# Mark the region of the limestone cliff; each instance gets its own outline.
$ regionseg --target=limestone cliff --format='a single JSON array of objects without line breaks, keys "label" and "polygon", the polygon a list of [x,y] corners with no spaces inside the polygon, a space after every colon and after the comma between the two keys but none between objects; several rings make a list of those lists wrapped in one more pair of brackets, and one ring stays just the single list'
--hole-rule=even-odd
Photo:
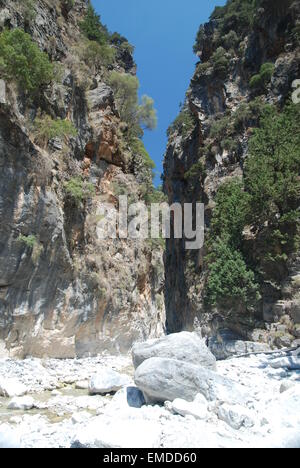
[{"label": "limestone cliff", "polygon": [[[279,117],[288,106],[293,91],[291,83],[300,78],[299,21],[299,1],[274,1],[268,0],[250,1],[230,0],[225,7],[217,7],[212,15],[210,22],[200,28],[194,50],[200,59],[188,90],[185,104],[179,116],[169,130],[169,142],[165,157],[165,174],[164,187],[170,202],[205,202],[206,241],[203,249],[197,253],[185,251],[183,240],[172,239],[167,242],[166,265],[166,295],[167,327],[170,332],[201,326],[204,332],[209,334],[226,327],[248,338],[269,342],[278,346],[292,344],[299,336],[300,309],[299,296],[299,243],[290,241],[296,237],[299,227],[298,216],[288,223],[279,202],[271,201],[267,217],[253,214],[255,201],[247,212],[248,217],[239,229],[240,241],[234,252],[226,250],[231,234],[228,230],[224,236],[226,222],[220,213],[230,217],[229,202],[237,217],[245,196],[253,197],[253,185],[249,184],[251,173],[246,169],[258,161],[254,155],[249,166],[249,150],[253,155],[257,128],[262,128],[261,136],[266,134],[266,117],[260,118],[268,109]],[[240,287],[238,273],[233,271],[235,265],[244,265],[244,278],[251,279],[257,288],[256,302],[250,305],[234,297],[235,290]],[[299,139],[294,154],[293,177],[296,194],[290,208],[295,213],[299,206]],[[240,204],[226,198],[226,190],[219,191],[220,186],[234,187],[233,181],[242,186]],[[290,128],[287,141],[299,130],[299,104],[292,104],[296,122]],[[216,255],[216,241],[219,235],[223,254],[226,258]],[[232,294],[224,292],[232,274]],[[284,168],[274,168],[275,178]],[[286,154],[287,142],[281,151]],[[276,153],[276,144],[270,159]]]},{"label": "limestone cliff", "polygon": [[[87,12],[88,0],[49,0],[28,1],[0,0],[0,30],[24,29],[55,66],[55,79],[29,98],[13,80],[1,79],[0,131],[0,354],[20,357],[29,356],[71,357],[93,355],[106,350],[111,353],[126,352],[135,340],[161,335],[164,326],[163,275],[163,250],[146,242],[114,239],[102,240],[97,237],[98,208],[100,202],[118,203],[117,195],[127,193],[137,200],[141,199],[151,176],[149,169],[141,153],[132,149],[124,137],[126,126],[120,117],[114,94],[106,79],[111,71],[135,75],[136,69],[129,44],[123,39],[112,41],[109,47],[115,51],[110,63],[86,63],[84,55],[83,37],[80,25]],[[45,121],[45,115],[71,124],[75,131],[68,136],[50,138],[46,142],[36,134],[35,122]]]}]

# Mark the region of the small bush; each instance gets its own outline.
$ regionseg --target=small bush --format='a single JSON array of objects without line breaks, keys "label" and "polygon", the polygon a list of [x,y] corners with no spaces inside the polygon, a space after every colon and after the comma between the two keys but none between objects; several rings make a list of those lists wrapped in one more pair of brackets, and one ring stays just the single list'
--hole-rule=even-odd
[{"label": "small bush", "polygon": [[205,179],[206,175],[204,164],[200,159],[199,161],[191,166],[191,167],[184,175],[185,180],[198,179],[201,177],[201,179]]},{"label": "small bush", "polygon": [[22,0],[22,12],[24,16],[24,19],[25,25],[29,25],[35,20],[36,16],[36,10],[35,8],[36,0]]},{"label": "small bush", "polygon": [[230,31],[229,33],[224,36],[223,35],[222,41],[226,50],[234,49],[239,45],[240,41],[238,36],[235,31]]},{"label": "small bush", "polygon": [[42,86],[48,84],[53,78],[53,67],[47,55],[39,50],[38,46],[34,43],[29,35],[20,29],[12,29],[14,30],[2,32],[0,36],[0,70],[2,74],[6,79],[16,81],[20,88],[29,92],[33,92],[37,90]]},{"label": "small bush", "polygon": [[254,75],[250,80],[249,84],[251,89],[262,91],[264,91],[269,83],[271,79],[274,72],[275,68],[274,64],[270,63],[266,63],[261,66],[259,74]]},{"label": "small bush", "polygon": [[107,67],[113,64],[116,56],[116,52],[114,48],[106,44],[101,46],[98,42],[92,41],[88,41],[80,48],[79,53],[81,57],[88,66],[90,68],[95,71],[99,70],[101,66]]},{"label": "small bush", "polygon": [[168,137],[169,137],[175,132],[179,132],[184,138],[194,130],[196,122],[194,117],[188,109],[183,109],[168,129],[167,132]]},{"label": "small bush", "polygon": [[134,138],[131,143],[131,148],[133,153],[141,156],[144,162],[146,167],[151,170],[155,169],[155,164],[153,160],[151,158],[144,145],[143,141],[137,138]]},{"label": "small bush", "polygon": [[220,141],[226,137],[231,131],[231,120],[229,116],[225,116],[220,119],[215,121],[214,121],[210,129],[210,135],[209,133],[210,138],[214,139],[215,140]]},{"label": "small bush", "polygon": [[28,248],[32,250],[37,242],[36,236],[34,235],[27,235],[29,236],[20,235],[17,240]]},{"label": "small bush", "polygon": [[129,43],[127,39],[119,34],[119,33],[116,32],[112,34],[110,38],[110,42],[121,50],[123,51],[127,51],[128,53],[133,54],[134,50],[134,47]]},{"label": "small bush", "polygon": [[231,153],[233,153],[237,152],[238,148],[238,142],[232,138],[225,138],[221,143],[221,148]]},{"label": "small bush", "polygon": [[77,206],[80,206],[82,202],[93,196],[95,192],[95,189],[93,185],[84,180],[80,177],[72,177],[69,181],[65,183],[65,190],[68,195],[73,199]]},{"label": "small bush", "polygon": [[53,138],[66,138],[71,136],[76,137],[77,135],[77,131],[73,123],[65,118],[65,120],[59,119],[54,120],[48,115],[44,115],[36,118],[34,124],[35,140],[39,143],[45,145]]},{"label": "small bush", "polygon": [[209,62],[202,62],[204,63],[200,63],[197,65],[196,72],[198,75],[202,75],[206,73],[211,67],[211,63]]},{"label": "small bush", "polygon": [[224,48],[223,47],[219,47],[214,53],[211,58],[211,62],[213,67],[214,73],[221,78],[226,78],[227,75],[229,70],[229,61],[227,57],[226,56],[226,52]]}]

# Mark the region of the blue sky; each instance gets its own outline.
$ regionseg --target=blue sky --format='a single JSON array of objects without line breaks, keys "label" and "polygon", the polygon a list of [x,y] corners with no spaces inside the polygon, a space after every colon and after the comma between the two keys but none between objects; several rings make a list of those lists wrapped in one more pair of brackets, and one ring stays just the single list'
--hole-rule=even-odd
[{"label": "blue sky", "polygon": [[166,130],[179,112],[179,104],[184,101],[185,94],[194,70],[197,59],[192,50],[198,27],[208,19],[215,6],[223,6],[226,0],[92,0],[93,5],[111,32],[116,31],[128,38],[129,42],[135,46],[135,58],[138,68],[138,77],[141,83],[140,94],[147,94],[154,98],[156,108],[158,112],[158,128],[153,132],[146,132],[144,139],[145,145],[157,167],[155,181],[156,185],[160,184],[160,174],[162,170],[162,163],[167,141]]}]

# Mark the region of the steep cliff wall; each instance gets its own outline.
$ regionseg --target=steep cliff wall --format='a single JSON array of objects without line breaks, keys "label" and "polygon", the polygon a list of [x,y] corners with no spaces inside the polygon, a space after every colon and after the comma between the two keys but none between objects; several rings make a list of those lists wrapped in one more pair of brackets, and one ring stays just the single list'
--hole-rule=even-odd
[{"label": "steep cliff wall", "polygon": [[[118,203],[117,194],[127,193],[136,200],[141,199],[151,176],[149,165],[141,151],[133,151],[124,135],[127,129],[117,108],[114,92],[108,84],[111,71],[135,75],[135,67],[129,44],[122,38],[112,39],[104,51],[110,58],[98,56],[85,57],[84,39],[80,25],[86,15],[88,4],[87,0],[63,1],[0,1],[0,30],[24,29],[55,66],[55,76],[51,83],[39,88],[29,97],[20,83],[5,78],[1,81],[0,130],[0,354],[23,357],[28,355],[58,357],[68,357],[93,355],[106,350],[111,353],[126,352],[134,340],[161,335],[164,326],[163,275],[162,250],[146,242],[114,239],[102,240],[97,235],[98,210],[100,202],[110,202],[117,208]],[[68,123],[69,134],[44,138],[47,128],[46,114],[50,124],[59,119]]]},{"label": "steep cliff wall", "polygon": [[270,342],[278,346],[292,344],[299,336],[299,244],[296,236],[299,231],[299,125],[299,104],[291,104],[292,83],[300,77],[299,22],[299,1],[250,1],[230,0],[225,7],[216,8],[209,22],[200,28],[194,50],[201,60],[196,67],[182,111],[169,130],[169,142],[165,157],[165,190],[170,202],[205,202],[206,239],[204,248],[199,252],[186,252],[182,239],[167,241],[166,266],[166,293],[167,327],[170,332],[201,326],[206,334],[222,328],[229,328],[248,338]]}]

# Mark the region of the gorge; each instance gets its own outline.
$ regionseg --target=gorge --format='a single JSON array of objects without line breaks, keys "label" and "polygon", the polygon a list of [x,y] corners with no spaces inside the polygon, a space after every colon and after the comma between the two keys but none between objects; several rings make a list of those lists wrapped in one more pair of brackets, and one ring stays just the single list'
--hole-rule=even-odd
[{"label": "gorge", "polygon": [[[300,110],[298,96],[300,72],[300,0],[228,0],[225,6],[215,8],[208,23],[201,25],[193,48],[198,62],[179,115],[169,127],[162,188],[153,186],[153,163],[143,144],[144,129],[155,129],[156,117],[153,100],[147,96],[140,98],[132,45],[118,33],[110,33],[88,0],[0,0],[0,424],[0,445],[66,447],[167,447],[300,446],[299,436],[300,308],[299,205],[300,193]],[[171,222],[171,239],[102,238],[99,234],[103,203],[110,207],[110,220],[117,216],[120,196],[127,197],[129,203],[145,203],[150,213],[152,203],[204,204],[205,240],[202,249],[186,250],[186,238],[176,238]],[[198,388],[190,394],[185,392],[185,385]]]}]

